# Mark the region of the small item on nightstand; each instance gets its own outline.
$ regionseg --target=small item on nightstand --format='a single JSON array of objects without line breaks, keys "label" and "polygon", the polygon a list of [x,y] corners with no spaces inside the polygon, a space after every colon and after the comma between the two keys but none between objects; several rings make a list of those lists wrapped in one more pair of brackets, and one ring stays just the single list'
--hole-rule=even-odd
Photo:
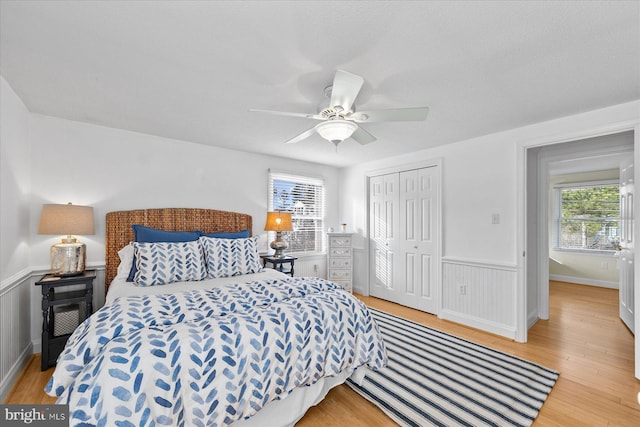
[{"label": "small item on nightstand", "polygon": [[341,224],[341,232],[344,232],[342,233],[346,232],[347,225],[348,224],[345,223]]},{"label": "small item on nightstand", "polygon": [[329,234],[330,233],[334,232],[334,228],[333,227],[329,227],[328,230]]}]

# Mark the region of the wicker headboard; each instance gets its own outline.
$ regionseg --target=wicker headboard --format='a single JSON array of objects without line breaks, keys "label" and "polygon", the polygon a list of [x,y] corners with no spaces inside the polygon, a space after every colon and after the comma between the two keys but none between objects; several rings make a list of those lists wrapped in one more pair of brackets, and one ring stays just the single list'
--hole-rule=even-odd
[{"label": "wicker headboard", "polygon": [[105,295],[109,285],[115,276],[120,260],[117,252],[134,239],[133,231],[131,225],[136,224],[168,231],[189,231],[198,230],[208,233],[219,231],[239,231],[247,229],[252,230],[252,219],[251,215],[233,212],[208,209],[190,208],[166,208],[162,209],[149,209],[111,212],[106,214],[106,261],[105,284]]}]

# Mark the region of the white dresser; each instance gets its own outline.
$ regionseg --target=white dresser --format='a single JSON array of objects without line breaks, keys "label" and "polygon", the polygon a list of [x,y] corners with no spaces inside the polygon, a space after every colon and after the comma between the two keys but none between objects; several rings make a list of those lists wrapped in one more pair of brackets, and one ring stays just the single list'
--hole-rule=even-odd
[{"label": "white dresser", "polygon": [[353,282],[353,260],[352,237],[352,233],[328,233],[327,268],[327,279],[340,285],[347,291],[352,292]]}]

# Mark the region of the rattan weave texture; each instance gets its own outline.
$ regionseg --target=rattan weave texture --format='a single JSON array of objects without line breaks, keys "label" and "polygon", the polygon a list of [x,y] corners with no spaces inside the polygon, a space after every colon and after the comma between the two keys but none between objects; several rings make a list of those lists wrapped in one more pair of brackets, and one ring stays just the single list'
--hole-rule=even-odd
[{"label": "rattan weave texture", "polygon": [[136,224],[168,231],[189,231],[198,230],[208,233],[220,231],[238,231],[248,229],[252,232],[252,215],[234,212],[209,209],[193,208],[163,208],[161,209],[146,209],[110,212],[106,214],[106,260],[105,283],[105,295],[111,282],[115,276],[119,262],[118,251],[134,239],[133,231],[131,225]]}]

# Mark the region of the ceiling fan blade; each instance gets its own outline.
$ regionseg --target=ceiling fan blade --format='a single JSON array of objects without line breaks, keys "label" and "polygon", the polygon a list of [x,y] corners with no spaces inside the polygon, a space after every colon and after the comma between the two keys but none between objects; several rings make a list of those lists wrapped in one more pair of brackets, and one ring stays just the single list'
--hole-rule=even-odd
[{"label": "ceiling fan blade", "polygon": [[358,128],[351,136],[355,141],[363,145],[376,141],[376,137],[371,134],[367,131],[360,127],[358,127]]},{"label": "ceiling fan blade", "polygon": [[309,137],[315,133],[315,127],[310,129],[309,129],[294,137],[286,141],[285,143],[290,144],[299,142]]},{"label": "ceiling fan blade", "polygon": [[388,109],[364,111],[358,111],[349,116],[348,118],[358,123],[362,123],[388,121],[425,121],[429,110],[429,107],[412,107],[410,108],[404,108]]},{"label": "ceiling fan blade", "polygon": [[309,118],[319,120],[324,120],[325,118],[317,114],[298,113],[290,112],[285,112],[272,110],[258,109],[251,109],[248,111],[254,112],[258,112],[271,114],[276,115],[296,117]]},{"label": "ceiling fan blade", "polygon": [[337,70],[335,75],[331,92],[331,96],[330,107],[341,106],[345,113],[351,110],[353,104],[365,80],[360,76],[341,70]]}]

